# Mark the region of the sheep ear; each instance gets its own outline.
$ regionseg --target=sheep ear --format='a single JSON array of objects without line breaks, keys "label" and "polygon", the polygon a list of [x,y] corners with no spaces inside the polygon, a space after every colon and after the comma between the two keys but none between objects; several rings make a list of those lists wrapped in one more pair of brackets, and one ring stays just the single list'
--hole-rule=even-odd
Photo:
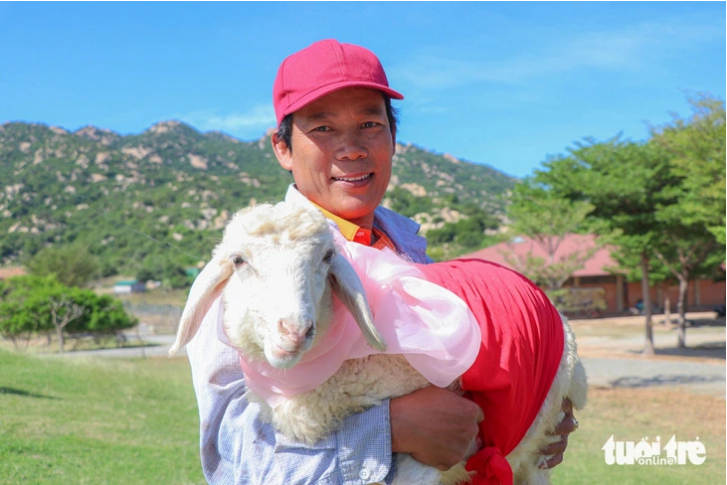
[{"label": "sheep ear", "polygon": [[363,286],[353,267],[343,256],[337,255],[332,259],[328,277],[332,289],[339,299],[352,314],[367,341],[373,347],[382,352],[386,350],[386,343],[374,325],[373,319]]},{"label": "sheep ear", "polygon": [[188,297],[177,332],[176,340],[169,352],[170,357],[191,340],[199,329],[204,318],[214,301],[219,297],[226,282],[235,270],[232,262],[225,258],[216,258],[209,262],[195,280]]}]

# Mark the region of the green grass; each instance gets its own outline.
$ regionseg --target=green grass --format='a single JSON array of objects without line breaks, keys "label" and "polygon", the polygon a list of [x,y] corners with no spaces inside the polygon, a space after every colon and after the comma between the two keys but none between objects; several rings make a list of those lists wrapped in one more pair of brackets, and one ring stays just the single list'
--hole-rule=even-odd
[{"label": "green grass", "polygon": [[[0,351],[0,484],[203,484],[198,453],[198,417],[187,359],[161,359],[132,360],[110,359],[87,360],[50,357],[42,358]],[[560,485],[618,484],[623,485],[724,484],[725,464],[725,400],[664,389],[595,389],[591,390],[588,408],[576,414],[582,426],[571,436],[564,464],[553,471],[553,484]],[[698,437],[706,446],[707,460],[702,466],[606,466],[601,448],[613,433],[617,440],[634,441],[659,435],[666,441],[675,433],[678,440],[692,440]]]},{"label": "green grass", "polygon": [[0,351],[0,484],[205,484],[200,467],[198,440],[199,422],[187,359],[107,360],[70,360],[55,358],[40,358]]},{"label": "green grass", "polygon": [[[725,400],[707,396],[698,396],[677,391],[661,389],[591,389],[587,408],[576,413],[581,425],[579,429],[570,436],[564,463],[553,471],[553,484],[558,485],[580,485],[603,484],[633,485],[652,484],[664,485],[691,484],[702,485],[725,484]],[[659,435],[664,446],[673,434],[680,441],[690,441],[697,437],[705,444],[707,460],[701,465],[644,466],[634,465],[606,465],[601,448],[613,433],[615,440],[638,442],[643,436],[653,440]]]}]

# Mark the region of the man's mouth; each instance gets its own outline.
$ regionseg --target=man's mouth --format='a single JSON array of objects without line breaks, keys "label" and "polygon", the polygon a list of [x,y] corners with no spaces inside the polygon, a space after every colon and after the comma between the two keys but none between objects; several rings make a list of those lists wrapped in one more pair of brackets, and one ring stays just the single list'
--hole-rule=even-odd
[{"label": "man's mouth", "polygon": [[350,182],[350,183],[363,181],[371,178],[373,174],[371,173],[367,173],[369,174],[358,175],[360,176],[346,177],[333,177],[331,178],[335,181]]}]

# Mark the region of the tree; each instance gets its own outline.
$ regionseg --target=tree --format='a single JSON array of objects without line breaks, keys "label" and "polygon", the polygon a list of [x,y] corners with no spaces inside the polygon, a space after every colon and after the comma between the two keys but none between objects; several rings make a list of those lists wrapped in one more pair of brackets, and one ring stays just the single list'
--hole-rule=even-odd
[{"label": "tree", "polygon": [[393,189],[387,192],[386,197],[390,202],[391,209],[408,217],[412,217],[419,213],[432,213],[433,205],[431,198],[426,196],[415,196],[409,191],[396,185]]},{"label": "tree", "polygon": [[60,351],[63,352],[64,334],[93,333],[99,335],[113,333],[135,326],[139,321],[125,312],[121,302],[108,295],[97,295],[91,290],[65,286],[56,280],[54,276],[40,277],[32,275],[26,275],[8,279],[0,285],[0,334],[14,342],[25,336],[28,340],[31,335],[45,333],[49,335],[55,331],[59,338]]},{"label": "tree", "polygon": [[679,183],[667,188],[672,200],[671,204],[660,204],[657,208],[656,217],[663,231],[670,237],[661,238],[654,251],[656,256],[679,282],[679,293],[677,307],[679,318],[678,347],[686,347],[686,303],[688,283],[695,275],[712,273],[717,266],[724,261],[725,233],[725,103],[704,94],[689,100],[693,110],[692,118],[685,120],[675,116],[672,123],[652,131],[652,143],[661,147],[668,153],[670,170],[679,178]]},{"label": "tree", "polygon": [[41,277],[28,275],[11,278],[5,281],[0,281],[0,335],[12,342],[17,351],[20,340],[25,340],[27,346],[31,338],[35,333],[48,331],[51,327],[47,317],[48,313],[44,298],[40,296],[44,291],[58,284],[54,277]]},{"label": "tree", "polygon": [[726,157],[725,102],[707,94],[699,94],[688,99],[693,111],[691,118],[683,119],[675,115],[672,123],[652,129],[652,142],[662,147],[670,156],[669,162],[673,172],[682,178],[682,183],[676,188],[678,200],[674,216],[686,225],[702,225],[713,235],[718,243],[722,245],[726,244],[725,202],[725,161]]},{"label": "tree", "polygon": [[559,289],[575,271],[583,267],[584,263],[598,250],[598,246],[563,255],[556,261],[556,254],[566,236],[583,228],[586,217],[595,208],[588,201],[574,201],[557,195],[542,185],[536,176],[525,180],[514,189],[511,204],[507,210],[508,218],[512,220],[511,229],[515,234],[527,236],[539,245],[546,254],[546,260],[529,254],[519,258],[514,252],[504,255],[507,262],[551,293]]},{"label": "tree", "polygon": [[[654,287],[662,290],[664,299],[661,307],[664,313],[666,324],[671,322],[671,302],[668,290],[669,287],[678,284],[677,280],[673,276],[667,268],[656,258],[651,258],[648,262],[647,274],[649,287]],[[619,269],[625,276],[628,281],[642,281],[641,256],[624,251],[618,251],[617,258],[613,256],[619,264]],[[655,303],[652,305],[652,309],[657,312],[660,307]]]},{"label": "tree", "polygon": [[498,221],[492,216],[480,210],[470,215],[461,219],[456,222],[447,222],[440,228],[428,230],[426,237],[429,243],[432,244],[455,243],[465,248],[476,248],[481,247],[487,229],[494,229],[498,227]]},{"label": "tree", "polygon": [[639,263],[645,312],[645,355],[653,355],[652,305],[650,300],[649,268],[654,257],[653,249],[656,241],[664,237],[655,216],[657,205],[671,203],[665,189],[675,184],[678,179],[670,172],[667,158],[658,147],[650,144],[624,141],[616,137],[606,142],[599,142],[589,139],[569,150],[569,155],[552,158],[544,163],[547,170],[536,171],[535,180],[556,197],[562,197],[572,201],[589,202],[594,208],[584,224],[599,235],[603,243],[618,246],[618,251],[611,253],[617,261],[638,259]]},{"label": "tree", "polygon": [[72,287],[84,287],[99,273],[100,265],[97,257],[89,253],[87,247],[75,244],[67,246],[52,246],[42,250],[25,264],[31,274],[41,276],[54,275],[60,283]]},{"label": "tree", "polygon": [[67,325],[87,313],[87,309],[82,306],[77,304],[72,301],[63,294],[49,296],[49,310],[52,324],[56,330],[59,343],[59,349],[60,353],[64,353],[64,340],[63,331]]},{"label": "tree", "polygon": [[707,274],[713,271],[721,261],[723,250],[715,254],[718,245],[711,234],[703,227],[701,232],[691,232],[679,237],[673,228],[670,232],[676,236],[673,240],[664,242],[653,249],[659,260],[673,275],[677,279],[679,289],[677,303],[678,322],[677,345],[681,348],[686,347],[686,305],[688,282],[698,274]]}]

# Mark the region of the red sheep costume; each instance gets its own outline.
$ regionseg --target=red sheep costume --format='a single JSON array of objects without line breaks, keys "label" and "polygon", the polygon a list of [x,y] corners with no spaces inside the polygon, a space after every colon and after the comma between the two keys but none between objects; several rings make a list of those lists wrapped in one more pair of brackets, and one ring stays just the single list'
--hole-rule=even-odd
[{"label": "red sheep costume", "polygon": [[464,300],[476,317],[481,330],[482,342],[476,361],[462,377],[462,386],[468,396],[482,408],[485,418],[479,427],[483,448],[468,460],[467,471],[478,471],[473,480],[473,484],[513,484],[513,473],[505,458],[521,441],[535,419],[549,391],[561,361],[564,347],[564,332],[560,315],[542,291],[524,276],[494,263],[482,260],[469,259],[417,266],[430,281],[446,288]]}]

